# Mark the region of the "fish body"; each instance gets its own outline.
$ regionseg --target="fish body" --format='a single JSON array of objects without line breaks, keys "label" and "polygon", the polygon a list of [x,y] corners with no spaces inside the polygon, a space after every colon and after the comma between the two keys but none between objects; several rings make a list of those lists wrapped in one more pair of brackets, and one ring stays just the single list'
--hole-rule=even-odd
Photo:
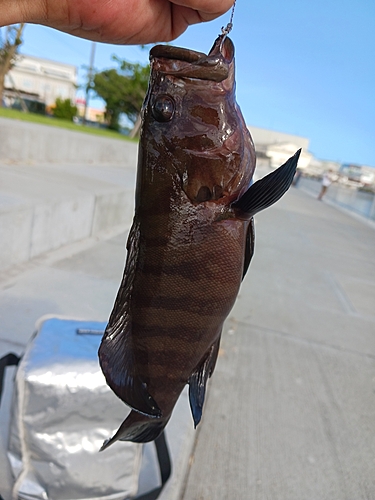
[{"label": "fish body", "polygon": [[215,366],[223,323],[234,303],[254,250],[254,229],[252,216],[281,197],[291,183],[297,163],[298,154],[276,172],[251,185],[255,164],[254,144],[235,99],[234,46],[230,39],[222,34],[208,54],[167,46],[156,46],[150,52],[151,72],[149,87],[142,110],[142,126],[139,150],[135,213],[127,244],[127,259],[123,278],[99,352],[100,363],[108,384],[132,410],[113,438],[104,444],[103,449],[118,439],[145,442],[155,439],[168,422],[176,402],[185,385],[189,384],[190,404],[195,425],[201,420],[206,383]]}]

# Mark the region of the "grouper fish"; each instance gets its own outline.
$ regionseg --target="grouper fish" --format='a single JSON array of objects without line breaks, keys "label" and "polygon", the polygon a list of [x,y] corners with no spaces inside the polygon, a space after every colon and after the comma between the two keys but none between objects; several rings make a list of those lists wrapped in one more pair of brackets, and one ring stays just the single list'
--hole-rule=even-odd
[{"label": "grouper fish", "polygon": [[108,385],[132,410],[113,437],[105,442],[102,449],[119,440],[146,442],[153,440],[162,432],[185,385],[189,383],[189,400],[195,427],[201,419],[207,380],[213,373],[218,353],[223,323],[235,302],[241,282],[247,270],[254,251],[254,215],[277,201],[289,188],[296,170],[300,150],[282,166],[257,182],[252,182],[255,165],[255,152],[253,142],[235,98],[234,45],[229,37],[222,33],[217,39],[208,55],[199,52],[167,45],[156,45],[150,52],[151,71],[148,91],[143,106],[136,189],[135,212],[127,243],[127,258],[123,277],[99,351],[100,364]]}]

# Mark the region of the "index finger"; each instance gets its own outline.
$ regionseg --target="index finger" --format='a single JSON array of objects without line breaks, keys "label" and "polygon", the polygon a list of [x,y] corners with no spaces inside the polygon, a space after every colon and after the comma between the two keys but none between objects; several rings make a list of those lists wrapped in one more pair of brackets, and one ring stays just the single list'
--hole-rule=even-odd
[{"label": "index finger", "polygon": [[222,15],[230,9],[234,5],[234,0],[170,0],[173,4],[195,10],[200,16],[202,21],[209,21],[214,19]]}]

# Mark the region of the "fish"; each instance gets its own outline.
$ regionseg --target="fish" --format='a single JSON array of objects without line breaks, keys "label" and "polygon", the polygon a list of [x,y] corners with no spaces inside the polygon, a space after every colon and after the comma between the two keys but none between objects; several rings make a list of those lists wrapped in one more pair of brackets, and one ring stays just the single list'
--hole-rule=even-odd
[{"label": "fish", "polygon": [[208,378],[212,375],[217,360],[223,323],[233,306],[253,255],[255,242],[254,215],[279,200],[291,186],[301,149],[283,165],[260,180],[253,182],[256,159],[254,144],[235,97],[234,43],[224,33],[217,38],[208,54],[169,45],[155,45],[150,52],[150,78],[147,93],[142,108],[142,121],[139,145],[134,217],[127,241],[127,255],[123,278],[99,350],[99,361],[108,385],[131,410],[113,437],[104,442],[102,450],[119,440],[148,443],[158,437],[170,419],[173,409],[184,387],[188,384],[190,406],[195,428],[201,420]]}]

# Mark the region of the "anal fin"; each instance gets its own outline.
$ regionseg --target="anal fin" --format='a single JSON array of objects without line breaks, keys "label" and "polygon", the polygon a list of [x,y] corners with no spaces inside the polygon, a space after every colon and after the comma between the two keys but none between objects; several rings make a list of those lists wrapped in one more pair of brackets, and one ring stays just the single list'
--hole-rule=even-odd
[{"label": "anal fin", "polygon": [[122,441],[129,441],[139,443],[144,443],[152,441],[158,438],[168,422],[170,418],[162,418],[160,419],[150,418],[133,411],[132,410],[125,420],[124,420],[114,436],[104,442],[100,450],[103,451],[115,442],[119,440]]},{"label": "anal fin", "polygon": [[220,340],[220,335],[218,340],[212,345],[206,354],[202,362],[189,378],[189,400],[195,428],[196,428],[201,419],[206,390],[207,379],[211,376],[214,370],[219,350]]}]

